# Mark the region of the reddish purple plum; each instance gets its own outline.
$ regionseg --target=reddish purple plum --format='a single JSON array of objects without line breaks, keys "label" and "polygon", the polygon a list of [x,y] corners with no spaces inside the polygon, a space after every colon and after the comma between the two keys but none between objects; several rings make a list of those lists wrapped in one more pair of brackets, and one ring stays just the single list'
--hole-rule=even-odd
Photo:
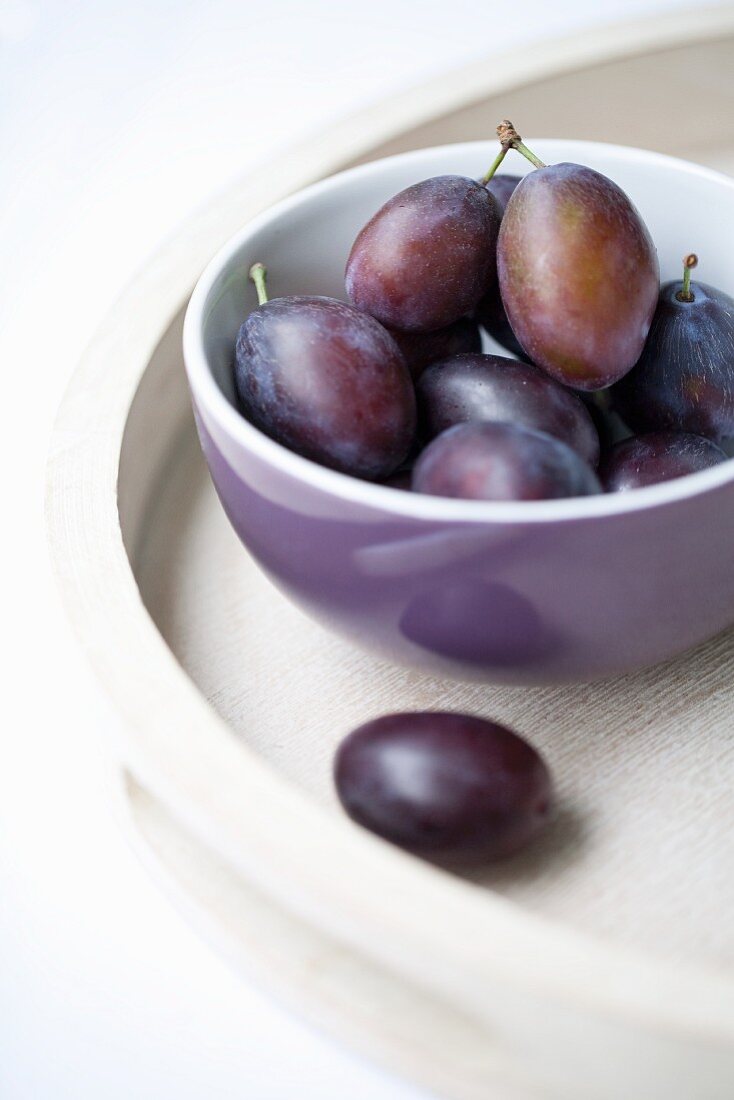
[{"label": "reddish purple plum", "polygon": [[462,318],[449,326],[429,333],[415,332],[401,332],[400,330],[388,329],[403,354],[414,381],[419,378],[426,367],[436,360],[460,353],[481,351],[481,336],[477,323],[469,318]]},{"label": "reddish purple plum", "polygon": [[646,345],[637,366],[612,389],[614,406],[633,429],[639,431],[668,430],[694,433],[716,440],[734,437],[734,299],[711,285],[690,281],[690,272],[698,260],[693,254],[684,259],[684,278],[663,285]]},{"label": "reddish purple plum", "polygon": [[577,396],[536,367],[500,356],[476,354],[463,354],[437,361],[426,369],[416,386],[421,434],[428,441],[455,424],[473,421],[503,421],[542,431],[566,443],[594,467],[599,461],[599,438],[589,413]]},{"label": "reddish purple plum", "polygon": [[642,218],[624,191],[607,177],[590,168],[572,162],[546,166],[530,153],[513,130],[511,144],[535,163],[537,167],[517,185],[506,206],[500,230],[497,254],[499,287],[510,326],[529,359],[564,384],[579,390],[597,390],[613,384],[631,370],[641,355],[651,325],[659,290],[659,268],[655,248]]},{"label": "reddish purple plum", "polygon": [[496,279],[496,246],[500,217],[496,200],[481,183],[463,176],[447,175],[424,180],[409,187],[389,199],[360,231],[351,249],[346,268],[346,290],[351,302],[389,327],[407,331],[431,331],[445,327],[471,313]]},{"label": "reddish purple plum", "polygon": [[388,715],[363,724],[342,742],[335,759],[334,776],[338,797],[350,817],[362,826],[415,854],[445,862],[476,863],[503,858],[528,844],[551,817],[552,781],[548,768],[537,750],[508,728],[482,718],[447,712],[419,712]]},{"label": "reddish purple plum", "polygon": [[660,431],[633,437],[617,443],[606,456],[600,471],[601,480],[607,492],[621,492],[644,487],[679,478],[714,466],[727,461],[727,455],[717,445],[707,438],[688,433]]},{"label": "reddish purple plum", "polygon": [[376,479],[391,475],[407,457],[414,439],[416,423],[415,396],[408,368],[394,340],[376,320],[349,304],[327,297],[292,296],[266,300],[263,269],[258,287],[261,303],[242,324],[236,341],[235,384],[242,412],[253,424],[285,447],[324,465],[358,477]]},{"label": "reddish purple plum", "polygon": [[575,451],[551,435],[515,424],[484,422],[458,424],[435,438],[421,454],[413,470],[412,490],[438,496],[490,501],[524,501],[581,496],[600,493],[601,487],[592,469]]}]

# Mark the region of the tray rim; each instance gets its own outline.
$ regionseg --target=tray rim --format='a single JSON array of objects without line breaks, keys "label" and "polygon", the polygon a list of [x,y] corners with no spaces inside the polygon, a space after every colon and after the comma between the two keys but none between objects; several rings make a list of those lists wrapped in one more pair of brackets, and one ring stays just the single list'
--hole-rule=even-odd
[{"label": "tray rim", "polygon": [[[223,888],[221,864],[216,867],[216,900],[201,900],[201,883],[195,857],[193,877],[199,880],[191,887],[191,860],[187,860],[188,878],[183,877],[173,849],[192,841],[172,818],[164,822],[164,838],[160,834],[160,814],[168,815],[128,772],[118,768],[113,780],[116,808],[130,848],[179,915],[232,970],[260,989],[271,991],[277,1003],[288,1011],[303,1014],[308,1009],[309,1021],[333,1040],[345,1042],[358,1055],[416,1085],[451,1100],[486,1100],[486,1084],[502,1085],[502,1100],[532,1100],[525,1083],[519,1082],[506,1054],[488,1049],[479,1075],[475,1065],[464,1066],[461,1081],[457,1082],[453,1046],[459,1037],[464,1049],[470,1040],[480,1041],[480,1029],[454,1009],[434,1000],[427,1007],[414,987],[402,983],[401,992],[411,1000],[409,1011],[418,1011],[406,1037],[404,1020],[399,1037],[391,1034],[390,1019],[381,1014],[379,1025],[368,1027],[364,1012],[354,1007],[361,1002],[367,972],[367,1000],[375,1000],[374,982],[382,992],[397,980],[344,943],[335,943],[328,935],[286,914],[299,944],[267,927],[269,953],[275,947],[281,956],[274,965],[266,963],[244,942],[250,934],[250,911],[259,909],[263,902],[252,882],[231,881]],[[336,996],[320,987],[318,974],[309,973],[312,947],[304,952],[303,931],[318,942],[317,950],[327,957],[327,967],[346,959],[356,964],[348,986]],[[244,885],[247,898],[224,897]],[[445,1040],[447,1020],[452,1040],[447,1050]],[[269,909],[278,917],[283,910],[271,903]]]},{"label": "tray rim", "polygon": [[[505,89],[594,64],[734,34],[734,8],[730,4],[625,22],[524,49],[521,58],[499,54],[401,94],[340,122],[291,151],[294,170],[276,195],[271,183],[286,152],[205,205],[179,233],[166,242],[118,300],[90,343],[60,407],[48,462],[47,512],[51,554],[67,611],[99,677],[124,720],[118,732],[118,749],[127,766],[184,825],[274,898],[394,970],[481,1014],[477,987],[488,981],[519,989],[526,995],[648,1029],[703,1041],[734,1040],[734,983],[716,974],[677,967],[567,928],[426,866],[348,824],[335,821],[236,739],[178,664],[144,608],[122,541],[116,495],[120,450],[130,409],[141,379],[161,339],[180,312],[212,249],[212,233],[228,221],[238,225],[249,201],[249,216],[306,183],[335,171],[409,128]],[[427,909],[435,913],[434,927],[451,926],[453,945],[405,918]],[[306,870],[298,857],[308,836],[320,854],[320,863]],[[336,870],[345,865],[360,868],[347,889]],[[386,893],[402,902],[389,913],[373,899]],[[428,975],[424,963],[444,951],[444,964]],[[214,805],[205,790],[221,792]],[[459,977],[472,974],[471,990]],[[267,837],[259,823],[268,814]],[[491,927],[492,951],[484,946]],[[294,853],[294,822],[300,844]]]}]

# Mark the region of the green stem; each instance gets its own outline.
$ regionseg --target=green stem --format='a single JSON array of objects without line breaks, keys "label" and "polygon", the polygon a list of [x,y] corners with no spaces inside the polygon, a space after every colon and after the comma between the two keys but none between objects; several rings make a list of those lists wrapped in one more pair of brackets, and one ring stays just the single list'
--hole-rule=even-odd
[{"label": "green stem", "polygon": [[509,120],[503,120],[497,128],[497,133],[504,150],[512,148],[523,155],[535,168],[544,168],[548,166],[530,150],[524,143],[512,124]]},{"label": "green stem", "polygon": [[521,140],[513,143],[513,148],[520,153],[536,168],[544,168],[548,166],[534,154],[532,152]]},{"label": "green stem", "polygon": [[683,282],[682,289],[676,295],[677,299],[682,302],[692,302],[696,299],[690,289],[691,275],[691,270],[698,265],[698,257],[694,254],[688,254],[683,261],[684,268],[683,275]]},{"label": "green stem", "polygon": [[249,277],[255,285],[258,297],[258,302],[261,307],[268,302],[268,296],[266,286],[266,269],[263,263],[257,262],[251,266],[249,273]]},{"label": "green stem", "polygon": [[484,186],[492,179],[503,160],[508,150],[509,146],[502,146],[493,163],[480,181]]}]

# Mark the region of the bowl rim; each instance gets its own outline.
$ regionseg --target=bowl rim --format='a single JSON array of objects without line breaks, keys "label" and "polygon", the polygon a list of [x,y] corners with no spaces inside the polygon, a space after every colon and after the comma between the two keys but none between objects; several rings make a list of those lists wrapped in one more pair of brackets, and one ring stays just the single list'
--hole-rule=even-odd
[{"label": "bowl rim", "polygon": [[[464,500],[403,491],[378,483],[365,481],[321,465],[284,447],[247,421],[222,393],[210,368],[204,344],[204,331],[213,306],[211,296],[215,284],[247,240],[292,210],[314,198],[348,186],[353,181],[379,176],[386,165],[409,164],[450,148],[459,160],[483,149],[494,150],[494,143],[486,140],[432,146],[382,158],[334,174],[297,191],[246,222],[214,255],[197,281],[186,311],[183,333],[184,358],[191,392],[205,419],[211,418],[230,438],[283,473],[316,489],[345,501],[400,516],[429,521],[544,523],[623,515],[684,501],[734,482],[734,460],[680,478],[629,492],[549,500],[499,502]],[[706,179],[730,191],[734,203],[734,178],[683,159],[642,149],[608,143],[556,138],[531,139],[527,141],[550,161],[600,150],[628,161],[646,163]],[[530,166],[516,165],[522,172],[530,171]]]}]

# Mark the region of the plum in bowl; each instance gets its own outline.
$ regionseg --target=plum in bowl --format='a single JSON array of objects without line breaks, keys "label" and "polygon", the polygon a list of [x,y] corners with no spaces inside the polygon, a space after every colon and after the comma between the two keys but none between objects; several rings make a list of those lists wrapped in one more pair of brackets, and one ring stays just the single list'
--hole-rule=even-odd
[{"label": "plum in bowl", "polygon": [[[194,289],[184,325],[184,354],[200,440],[218,494],[237,535],[279,589],[319,621],[390,660],[457,677],[520,683],[549,683],[589,680],[632,670],[670,657],[734,624],[734,462],[628,493],[551,500],[498,502],[453,499],[408,492],[348,476],[289,451],[246,420],[237,408],[232,357],[240,324],[257,303],[247,272],[256,260],[268,263],[270,295],[309,294],[344,298],[344,266],[355,236],[377,209],[395,193],[422,179],[454,172],[480,178],[496,152],[490,141],[420,150],[360,166],[301,191],[249,222],[212,260]],[[681,256],[690,246],[706,258],[707,281],[724,288],[734,288],[734,183],[716,172],[672,158],[631,148],[575,141],[537,140],[532,148],[545,162],[573,161],[603,172],[623,188],[643,216],[657,248],[662,281],[678,276]],[[526,173],[529,164],[507,157],[507,171]]]}]

